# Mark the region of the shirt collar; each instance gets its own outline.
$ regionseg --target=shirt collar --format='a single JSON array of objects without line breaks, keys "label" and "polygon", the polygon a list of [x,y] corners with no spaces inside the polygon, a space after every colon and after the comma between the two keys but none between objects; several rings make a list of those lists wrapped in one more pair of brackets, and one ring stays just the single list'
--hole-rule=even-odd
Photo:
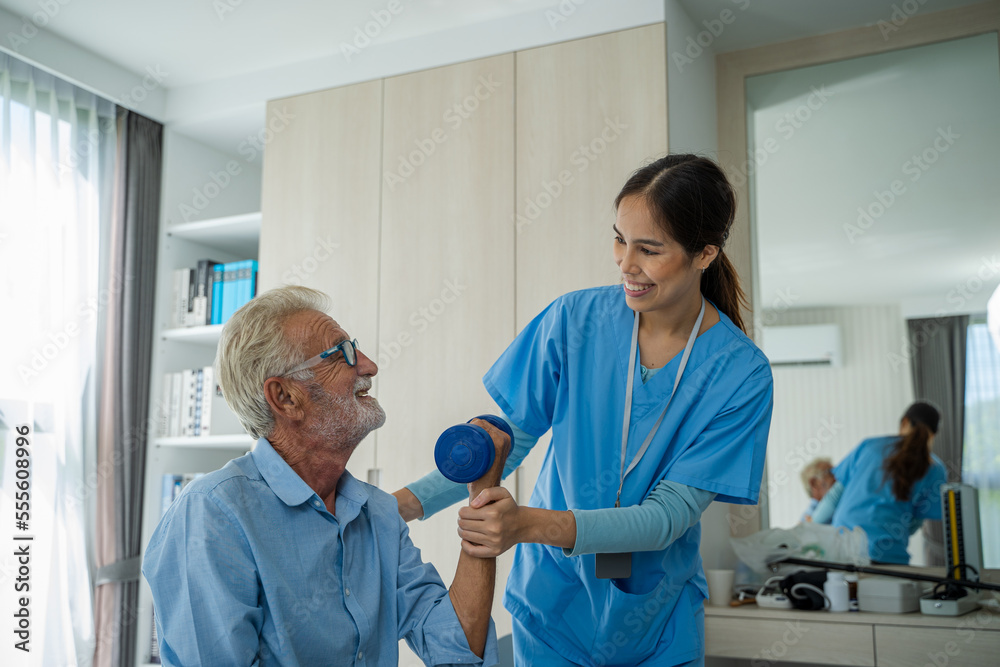
[{"label": "shirt collar", "polygon": [[[276,496],[289,506],[298,506],[318,496],[275,450],[269,441],[262,437],[257,442],[251,454],[259,472]],[[339,506],[341,498],[347,499],[357,504],[359,508],[367,504],[369,496],[367,488],[357,480],[345,469],[338,484],[337,493]]]}]

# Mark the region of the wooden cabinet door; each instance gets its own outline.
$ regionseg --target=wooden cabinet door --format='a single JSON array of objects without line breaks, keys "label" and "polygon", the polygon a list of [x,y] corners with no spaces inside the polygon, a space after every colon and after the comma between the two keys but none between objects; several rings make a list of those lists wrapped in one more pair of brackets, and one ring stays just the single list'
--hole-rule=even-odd
[{"label": "wooden cabinet door", "polygon": [[[379,80],[268,102],[262,189],[262,223],[259,259],[260,291],[286,284],[304,285],[328,293],[333,303],[332,317],[358,342],[361,349],[374,358],[377,346],[378,261],[379,257],[382,84]],[[377,431],[360,444],[348,468],[358,478],[366,481],[368,469],[373,468]],[[379,389],[376,377],[375,396]]]},{"label": "wooden cabinet door", "polygon": [[[612,258],[613,200],[631,173],[643,164],[667,153],[666,60],[664,23],[517,52],[516,255],[516,324],[518,332],[557,296],[573,290],[619,282],[620,274]],[[520,502],[526,504],[539,471],[549,436],[540,441],[519,472]]]},{"label": "wooden cabinet door", "polygon": [[[439,434],[447,427],[496,409],[480,380],[514,335],[514,229],[512,223],[514,195],[514,99],[513,54],[508,54],[386,79],[382,183],[382,227],[379,284],[379,399],[387,412],[387,422],[379,432],[377,458],[383,477],[383,488],[391,492],[434,469],[433,448]],[[453,577],[459,554],[456,505],[427,520],[410,524],[411,536],[426,560],[434,564],[447,585]],[[511,553],[502,557],[494,613],[500,635],[510,631],[509,619],[499,603]]]}]

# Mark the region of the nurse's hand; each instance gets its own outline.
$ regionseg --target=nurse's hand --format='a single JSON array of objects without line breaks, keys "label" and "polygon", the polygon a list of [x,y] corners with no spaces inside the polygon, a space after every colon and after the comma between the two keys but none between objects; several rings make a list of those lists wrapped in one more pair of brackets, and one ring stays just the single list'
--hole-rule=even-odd
[{"label": "nurse's hand", "polygon": [[498,556],[516,544],[531,542],[566,548],[574,548],[576,540],[576,525],[574,515],[569,511],[558,511],[519,506],[504,487],[493,487],[483,491],[473,499],[469,506],[460,508],[458,533],[462,539],[462,550],[469,555],[481,558]]},{"label": "nurse's hand", "polygon": [[521,527],[518,520],[522,510],[507,489],[501,486],[495,486],[481,491],[470,503],[468,507],[459,508],[458,533],[462,540],[462,548],[465,553],[478,558],[486,558],[498,556],[520,541],[518,537]]}]

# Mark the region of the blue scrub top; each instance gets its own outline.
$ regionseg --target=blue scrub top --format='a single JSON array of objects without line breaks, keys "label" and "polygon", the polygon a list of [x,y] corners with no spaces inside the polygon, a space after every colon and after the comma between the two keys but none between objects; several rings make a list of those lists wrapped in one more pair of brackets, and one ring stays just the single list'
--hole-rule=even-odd
[{"label": "blue scrub top", "polygon": [[[613,508],[621,472],[621,436],[627,373],[635,375],[626,464],[627,468],[661,413],[672,388],[681,354],[643,385],[638,364],[628,369],[633,316],[620,285],[573,292],[557,299],[526,327],[484,377],[485,387],[506,415],[525,432],[539,437],[551,428],[553,434],[529,505],[554,510]],[[518,544],[504,599],[505,607],[531,632],[575,662],[587,664],[600,654],[608,664],[633,664],[663,644],[670,644],[671,665],[691,660],[703,654],[703,600],[708,596],[699,552],[700,522],[664,550],[633,553],[631,578],[619,580],[596,579],[594,554],[567,558],[561,549],[539,544]],[[638,465],[624,480],[622,506],[640,504],[661,480],[666,479],[715,493],[719,501],[753,505],[758,499],[772,408],[772,379],[768,361],[752,342],[720,311],[720,321],[697,338],[683,377],[654,440]]]},{"label": "blue scrub top", "polygon": [[832,525],[852,528],[860,526],[868,536],[870,557],[875,562],[908,564],[910,559],[907,549],[910,535],[918,529],[924,519],[941,519],[940,486],[947,481],[947,471],[942,461],[933,453],[931,466],[925,474],[912,488],[909,501],[898,501],[893,493],[891,480],[886,480],[883,466],[885,459],[899,440],[899,436],[883,436],[865,440],[832,470],[835,477],[845,488],[832,518]]}]

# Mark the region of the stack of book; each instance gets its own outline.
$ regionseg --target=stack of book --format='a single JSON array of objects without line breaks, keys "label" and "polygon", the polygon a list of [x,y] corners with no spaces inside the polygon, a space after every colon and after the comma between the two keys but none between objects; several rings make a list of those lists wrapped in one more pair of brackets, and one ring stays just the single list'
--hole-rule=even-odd
[{"label": "stack of book", "polygon": [[243,260],[235,262],[222,263],[209,259],[199,260],[196,267],[176,269],[174,273],[174,291],[173,326],[178,327],[200,326],[225,323],[234,312],[256,295],[256,288],[258,264],[256,260]]},{"label": "stack of book", "polygon": [[213,434],[239,434],[244,432],[243,427],[229,408],[215,380],[213,366],[164,374],[162,409],[160,416],[159,432],[161,437],[201,437]]}]

